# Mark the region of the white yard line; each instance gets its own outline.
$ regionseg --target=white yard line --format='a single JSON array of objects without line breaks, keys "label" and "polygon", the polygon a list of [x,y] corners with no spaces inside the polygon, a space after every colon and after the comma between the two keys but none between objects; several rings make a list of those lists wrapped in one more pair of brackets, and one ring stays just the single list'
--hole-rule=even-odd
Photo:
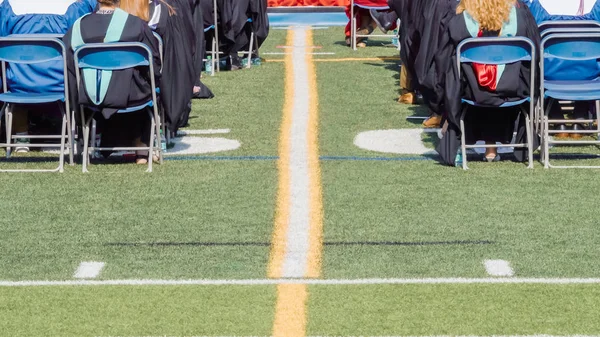
[{"label": "white yard line", "polygon": [[106,263],[102,262],[81,262],[75,273],[73,277],[77,279],[90,279],[97,278],[104,267]]},{"label": "white yard line", "polygon": [[207,286],[263,286],[287,284],[319,285],[328,286],[355,285],[404,285],[413,284],[417,285],[438,284],[520,284],[571,285],[600,284],[600,278],[516,278],[425,278],[421,279],[417,278],[361,279],[290,279],[286,278],[280,279],[255,279],[223,280],[198,279],[194,280],[176,280],[142,279],[108,280],[96,281],[92,280],[66,281],[0,281],[0,287],[25,287],[48,286],[151,286],[155,285],[166,286],[182,286],[186,285]]},{"label": "white yard line", "polygon": [[291,122],[290,149],[290,183],[290,208],[287,235],[287,243],[283,263],[282,277],[289,278],[300,278],[305,276],[308,263],[308,255],[310,244],[309,226],[310,222],[310,180],[308,162],[309,153],[308,142],[310,103],[310,92],[306,53],[306,29],[298,28],[295,32],[293,44],[292,56],[294,87],[294,94]]},{"label": "white yard line", "polygon": [[501,277],[510,277],[514,276],[514,272],[510,265],[509,261],[501,260],[485,260],[484,265],[487,272],[490,276]]}]

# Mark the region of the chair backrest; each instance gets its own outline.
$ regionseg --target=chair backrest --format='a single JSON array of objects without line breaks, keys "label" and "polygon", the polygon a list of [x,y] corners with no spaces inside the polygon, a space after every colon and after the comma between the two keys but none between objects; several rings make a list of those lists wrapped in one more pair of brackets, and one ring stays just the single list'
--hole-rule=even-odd
[{"label": "chair backrest", "polygon": [[554,27],[546,29],[542,31],[540,31],[541,37],[542,39],[547,36],[551,34],[564,33],[589,33],[600,32],[600,24],[599,26],[591,27],[586,27],[582,26],[576,27],[570,26]]},{"label": "chair backrest", "polygon": [[0,38],[0,61],[2,65],[0,75],[2,79],[2,88],[4,92],[10,91],[7,84],[6,67],[6,63],[21,64],[35,64],[53,61],[61,61],[63,65],[64,92],[68,103],[68,79],[66,57],[66,49],[64,43],[57,36],[43,35],[34,35],[29,34],[25,35],[13,35]]},{"label": "chair backrest", "polygon": [[545,21],[539,24],[538,27],[541,33],[544,34],[543,32],[547,30],[556,28],[560,29],[567,28],[600,28],[600,22],[592,20],[559,20],[555,21]]},{"label": "chair backrest", "polygon": [[460,69],[460,63],[477,63],[491,65],[503,65],[510,64],[522,61],[530,61],[535,58],[535,46],[529,39],[522,37],[495,37],[487,38],[482,37],[480,38],[470,38],[463,41],[457,46],[457,65]]},{"label": "chair backrest", "polygon": [[26,36],[16,36],[0,38],[0,61],[4,62],[20,64],[32,64],[58,60],[65,58],[65,47],[62,41],[58,38],[46,37],[36,37],[30,35]]},{"label": "chair backrest", "polygon": [[159,51],[161,62],[161,67],[164,60],[164,43],[162,38],[159,34],[154,31],[153,30],[153,35],[158,42],[159,47]]},{"label": "chair backrest", "polygon": [[102,43],[86,44],[82,46],[75,51],[75,63],[78,68],[89,68],[99,70],[106,70],[115,71],[144,66],[152,66],[152,54],[149,48],[145,45],[141,43],[118,42],[116,43]]},{"label": "chair backrest", "polygon": [[600,66],[598,62],[600,59],[600,30],[599,32],[583,33],[579,32],[550,34],[542,40],[540,48],[542,54],[541,65],[543,79],[568,80],[588,80],[600,76]]},{"label": "chair backrest", "polygon": [[[102,43],[84,44],[75,51],[74,56],[78,89],[81,90],[80,85],[81,72],[85,73],[91,70],[106,72],[116,71],[140,67],[149,67],[152,92],[154,101],[156,101],[155,90],[156,92],[156,85],[154,77],[155,72],[152,60],[152,52],[145,44],[138,42],[115,42],[113,43]],[[91,89],[95,93],[93,101],[97,100],[96,104],[103,101],[103,95],[107,92],[99,93],[99,86],[108,86],[108,82],[103,80],[102,84],[98,81],[93,84],[96,88],[85,85],[89,95]],[[111,73],[107,73],[110,79]]]},{"label": "chair backrest", "polygon": [[[457,47],[457,61],[458,73],[460,77],[461,63],[476,63],[488,65],[504,65],[513,64],[517,62],[531,62],[536,59],[536,47],[530,39],[523,37],[481,37],[477,38],[469,38],[462,41]],[[533,108],[534,96],[535,71],[536,67],[532,65],[530,73],[530,100],[531,108]]]}]

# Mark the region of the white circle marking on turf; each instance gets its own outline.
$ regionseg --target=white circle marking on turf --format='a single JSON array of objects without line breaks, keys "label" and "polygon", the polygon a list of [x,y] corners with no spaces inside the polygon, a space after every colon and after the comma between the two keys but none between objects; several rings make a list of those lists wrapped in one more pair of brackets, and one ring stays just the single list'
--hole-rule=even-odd
[{"label": "white circle marking on turf", "polygon": [[419,155],[436,153],[431,149],[424,146],[422,139],[423,129],[391,129],[389,130],[377,130],[362,132],[357,135],[354,140],[354,144],[358,147],[366,150],[385,153],[404,154],[419,154]]},{"label": "white circle marking on turf", "polygon": [[183,137],[179,138],[173,139],[174,147],[168,150],[164,155],[204,154],[229,151],[235,150],[241,147],[241,143],[239,141],[230,139],[214,137]]}]

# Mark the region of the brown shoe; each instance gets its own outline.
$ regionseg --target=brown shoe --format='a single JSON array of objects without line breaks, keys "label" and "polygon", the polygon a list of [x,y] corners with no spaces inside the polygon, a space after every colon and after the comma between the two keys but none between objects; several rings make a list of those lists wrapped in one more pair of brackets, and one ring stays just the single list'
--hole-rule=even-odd
[{"label": "brown shoe", "polygon": [[563,131],[563,132],[555,134],[555,136],[554,137],[558,139],[565,139],[569,138],[570,135],[567,131],[566,133],[567,129],[566,125],[562,124],[561,124],[557,126],[557,130]]},{"label": "brown shoe", "polygon": [[407,104],[415,104],[415,94],[411,92],[407,92],[402,94],[401,94],[399,98],[398,99],[398,103]]},{"label": "brown shoe", "polygon": [[440,115],[434,114],[426,120],[424,121],[422,125],[426,128],[438,128],[441,126],[441,122],[442,118]]}]

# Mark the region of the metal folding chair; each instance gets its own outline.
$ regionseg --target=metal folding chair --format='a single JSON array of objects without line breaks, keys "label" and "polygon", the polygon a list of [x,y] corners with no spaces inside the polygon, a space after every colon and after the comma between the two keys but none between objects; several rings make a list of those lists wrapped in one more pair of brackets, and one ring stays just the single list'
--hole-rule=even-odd
[{"label": "metal folding chair", "polygon": [[[545,168],[600,168],[600,166],[557,166],[550,163],[549,148],[553,145],[600,145],[600,127],[593,130],[572,130],[568,132],[587,135],[597,135],[597,140],[557,140],[551,139],[551,135],[563,132],[559,130],[550,130],[549,124],[555,125],[576,123],[589,124],[600,121],[598,112],[596,119],[550,119],[549,115],[553,105],[559,100],[566,101],[596,101],[596,112],[600,111],[600,79],[589,79],[591,75],[600,75],[586,72],[570,71],[568,79],[560,80],[549,78],[545,64],[551,60],[562,61],[569,61],[568,65],[572,68],[579,62],[597,63],[600,58],[600,30],[596,29],[589,32],[570,32],[549,34],[542,40],[540,48],[542,55],[541,62],[540,105],[539,109],[544,111],[543,121],[541,129],[542,139],[542,159]],[[545,99],[549,100],[546,107]]]},{"label": "metal folding chair", "polygon": [[[120,110],[116,113],[130,113],[149,108],[153,111],[148,113],[151,120],[149,145],[145,147],[102,147],[90,146],[90,126],[95,114],[100,106],[90,106],[80,105],[80,110],[84,137],[83,161],[83,172],[88,172],[87,167],[90,163],[90,151],[98,150],[117,151],[148,150],[149,154],[147,172],[152,172],[152,157],[154,152],[158,153],[160,162],[162,164],[162,152],[160,144],[160,120],[157,97],[157,89],[154,77],[155,72],[152,60],[152,52],[146,45],[136,42],[119,42],[115,43],[103,43],[85,44],[76,50],[74,56],[78,90],[85,90],[81,86],[82,69],[106,70],[115,71],[140,67],[148,67],[151,83],[152,99],[145,104]],[[85,107],[92,113],[86,116]],[[99,82],[93,90],[98,90]]]},{"label": "metal folding chair", "polygon": [[210,61],[211,67],[210,76],[215,76],[216,66],[220,72],[220,66],[218,61],[218,57],[219,57],[221,53],[219,49],[218,41],[218,37],[216,31],[217,30],[216,25],[211,25],[211,26],[204,28],[204,34],[208,33],[212,31],[211,47],[210,52],[211,59],[204,58],[203,61],[206,62]]},{"label": "metal folding chair", "polygon": [[[48,36],[21,35],[0,38],[0,60],[2,64],[2,72],[3,92],[0,96],[0,100],[3,104],[0,113],[0,119],[4,113],[6,128],[6,143],[0,143],[0,147],[5,147],[8,159],[11,153],[12,141],[18,139],[55,139],[60,140],[60,145],[44,143],[27,143],[29,147],[46,148],[54,148],[59,147],[60,151],[58,168],[54,169],[26,169],[0,170],[0,172],[64,172],[64,152],[69,150],[69,159],[71,166],[73,162],[73,137],[71,125],[68,85],[68,78],[66,62],[66,50],[64,44],[59,38]],[[57,93],[11,92],[6,79],[6,64],[34,64],[58,60],[63,62],[64,92]],[[12,135],[13,106],[21,104],[33,105],[46,103],[58,103],[62,116],[61,135]]]},{"label": "metal folding chair", "polygon": [[355,0],[351,0],[350,4],[350,8],[351,16],[350,14],[351,30],[351,46],[353,50],[357,50],[357,39],[363,37],[385,37],[393,39],[395,38],[395,35],[385,34],[373,34],[367,35],[357,34],[357,21],[356,16],[358,12],[354,9],[357,7],[364,9],[371,10],[371,9],[378,10],[388,10],[391,8],[388,6],[368,6],[357,3]]},{"label": "metal folding chair", "polygon": [[[476,102],[462,98],[463,106],[460,119],[461,141],[461,148],[463,160],[462,166],[464,170],[468,170],[467,161],[467,149],[482,148],[499,148],[503,147],[522,148],[528,148],[528,168],[533,168],[533,145],[532,125],[529,113],[534,111],[535,107],[535,52],[536,48],[531,40],[523,37],[500,37],[496,38],[470,38],[463,41],[458,45],[456,53],[457,61],[457,67],[460,75],[462,63],[474,63],[492,65],[505,65],[520,62],[532,62],[530,81],[530,96],[513,102],[507,102],[495,108],[508,108],[519,107],[524,115],[526,123],[526,143],[512,144],[505,144],[467,145],[466,142],[464,118],[467,112],[468,106],[483,106]],[[529,103],[529,112],[524,107],[524,103]]]},{"label": "metal folding chair", "polygon": [[544,21],[538,25],[539,30],[542,36],[543,37],[549,33],[553,33],[548,30],[555,30],[552,32],[556,33],[558,29],[559,30],[575,28],[582,29],[589,29],[600,28],[600,22],[595,21],[591,20],[570,20],[566,21],[559,20],[561,21]]}]

